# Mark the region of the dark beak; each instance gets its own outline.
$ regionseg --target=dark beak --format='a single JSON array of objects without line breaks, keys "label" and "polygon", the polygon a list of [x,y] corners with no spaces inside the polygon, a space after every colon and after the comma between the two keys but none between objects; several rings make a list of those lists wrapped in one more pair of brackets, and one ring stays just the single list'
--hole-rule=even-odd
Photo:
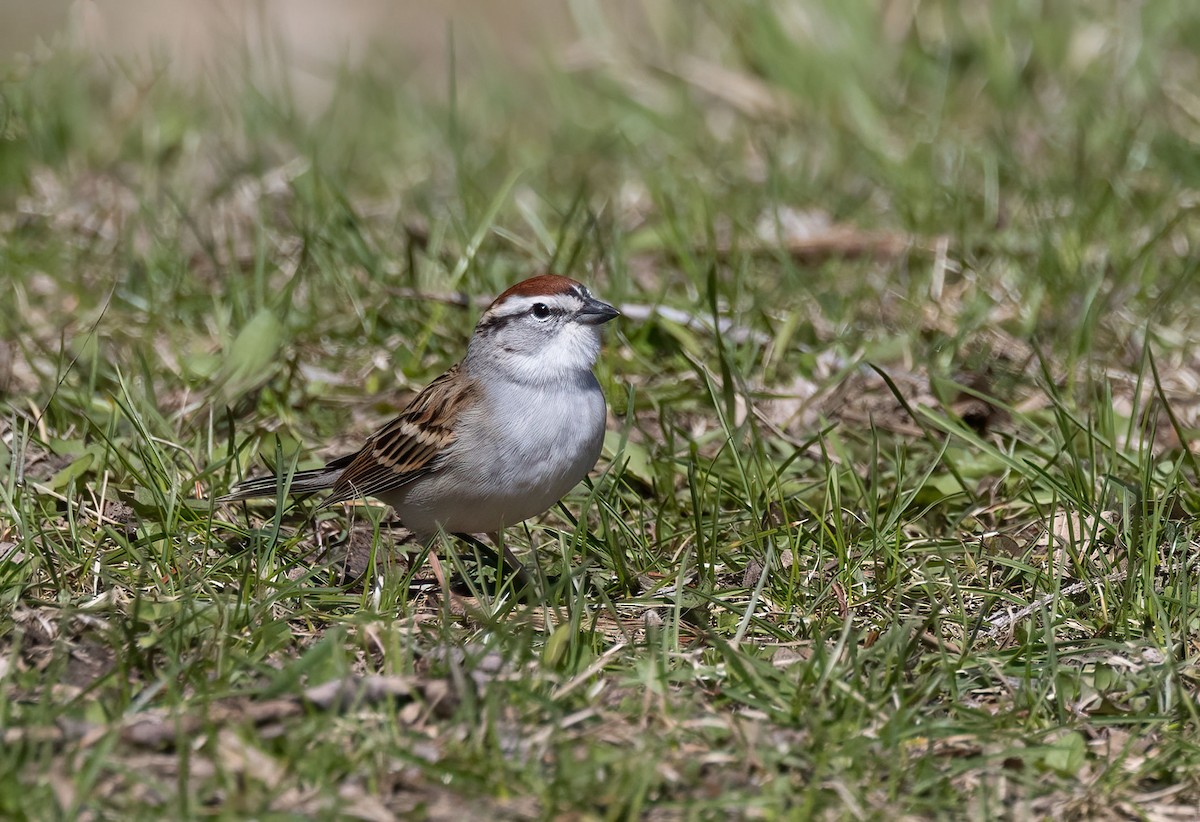
[{"label": "dark beak", "polygon": [[619,316],[620,312],[612,306],[589,296],[584,305],[576,315],[577,320],[587,325],[601,325]]}]

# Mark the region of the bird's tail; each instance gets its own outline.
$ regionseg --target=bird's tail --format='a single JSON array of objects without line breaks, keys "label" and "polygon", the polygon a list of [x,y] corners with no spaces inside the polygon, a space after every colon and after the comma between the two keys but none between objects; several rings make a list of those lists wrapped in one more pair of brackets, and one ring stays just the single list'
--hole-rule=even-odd
[{"label": "bird's tail", "polygon": [[[310,494],[332,488],[343,468],[327,466],[323,468],[297,472],[292,477],[286,488],[287,495]],[[234,502],[259,497],[277,497],[280,486],[287,478],[272,475],[243,480],[234,486],[227,495],[218,498],[216,502]]]}]

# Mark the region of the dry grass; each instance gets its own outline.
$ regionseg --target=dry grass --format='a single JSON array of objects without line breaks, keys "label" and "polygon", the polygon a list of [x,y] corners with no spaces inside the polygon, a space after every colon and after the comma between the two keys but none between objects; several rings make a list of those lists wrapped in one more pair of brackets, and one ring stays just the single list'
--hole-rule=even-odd
[{"label": "dry grass", "polygon": [[[451,101],[412,98],[384,72],[347,72],[327,114],[302,119],[286,100],[233,85],[214,98],[167,81],[115,76],[64,53],[9,70],[0,156],[0,266],[11,283],[11,310],[0,319],[0,728],[0,816],[288,815],[363,819],[605,817],[1190,818],[1199,800],[1197,730],[1197,363],[1188,345],[1200,304],[1190,100],[1181,84],[1200,19],[1178,3],[1030,13],[1018,4],[889,4],[881,21],[837,6],[670,8],[652,46],[615,46],[585,31],[565,73],[474,78]],[[260,461],[308,464],[346,450],[460,354],[482,297],[537,269],[572,273],[627,309],[598,368],[611,405],[610,435],[598,471],[556,511],[507,535],[553,581],[536,602],[520,602],[464,549],[448,557],[455,593],[443,602],[422,559],[380,506],[215,507],[207,500]]]}]

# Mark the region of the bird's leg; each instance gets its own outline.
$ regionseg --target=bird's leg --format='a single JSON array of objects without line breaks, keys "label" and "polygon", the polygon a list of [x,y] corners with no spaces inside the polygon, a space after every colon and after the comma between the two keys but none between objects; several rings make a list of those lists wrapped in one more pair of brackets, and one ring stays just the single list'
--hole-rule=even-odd
[{"label": "bird's leg", "polygon": [[532,577],[524,563],[514,554],[503,539],[503,532],[497,531],[488,535],[493,543],[501,548],[506,565],[515,573],[521,581],[532,589],[533,583]]},{"label": "bird's leg", "polygon": [[[503,538],[503,532],[494,532],[488,536],[495,544],[501,547],[506,564],[531,590],[538,590],[543,597],[548,590],[559,583],[562,576],[548,575],[536,560],[536,552],[533,565],[535,570],[531,572],[526,564],[519,559],[508,547]],[[533,575],[536,575],[540,583],[537,589],[533,588]]]},{"label": "bird's leg", "polygon": [[503,568],[499,554],[491,547],[473,535],[464,533],[453,533],[454,537],[470,546],[476,552],[481,563],[490,565],[498,570],[503,570]]},{"label": "bird's leg", "polygon": [[521,583],[531,591],[536,590],[534,580],[525,566],[500,539],[499,532],[488,535],[493,542],[502,549],[503,558],[493,549],[473,535],[460,533],[453,535],[475,548],[486,560],[493,563],[496,568],[501,567],[514,574]]},{"label": "bird's leg", "polygon": [[449,603],[451,600],[451,591],[441,565],[436,549],[437,535],[426,544],[429,565],[438,583],[444,602]]}]

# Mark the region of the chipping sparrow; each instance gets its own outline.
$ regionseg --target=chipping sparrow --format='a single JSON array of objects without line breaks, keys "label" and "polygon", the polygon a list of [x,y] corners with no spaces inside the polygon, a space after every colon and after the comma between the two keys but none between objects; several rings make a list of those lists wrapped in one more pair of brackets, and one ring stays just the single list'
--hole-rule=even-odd
[{"label": "chipping sparrow", "polygon": [[[599,457],[605,431],[605,400],[592,370],[600,349],[602,325],[619,315],[614,307],[594,298],[582,284],[560,275],[540,275],[515,284],[492,302],[477,324],[464,359],[426,387],[399,416],[372,435],[358,452],[332,460],[323,468],[294,473],[288,490],[293,494],[332,490],[324,505],[370,495],[391,505],[405,526],[427,545],[441,532],[460,535],[491,534],[546,511],[589,472]],[[242,481],[217,501],[226,502],[276,494],[278,481],[274,475]],[[516,559],[505,549],[509,563]]]}]

